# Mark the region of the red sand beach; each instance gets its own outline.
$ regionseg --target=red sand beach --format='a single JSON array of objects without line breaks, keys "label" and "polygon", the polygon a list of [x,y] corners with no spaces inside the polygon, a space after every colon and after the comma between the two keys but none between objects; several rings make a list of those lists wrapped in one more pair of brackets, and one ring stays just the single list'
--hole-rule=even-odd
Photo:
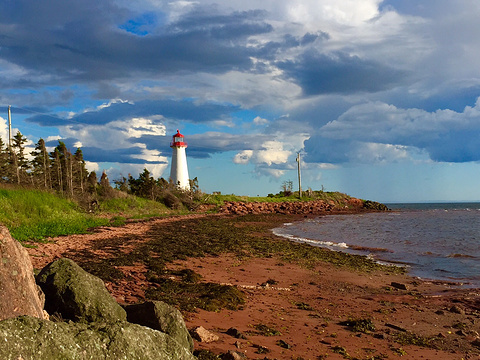
[{"label": "red sand beach", "polygon": [[[381,272],[363,273],[320,262],[313,268],[307,268],[272,257],[240,259],[230,254],[214,257],[192,258],[168,264],[170,268],[189,268],[202,275],[202,281],[235,285],[246,294],[246,303],[241,309],[212,312],[201,310],[183,314],[188,327],[202,326],[220,338],[212,343],[195,342],[195,349],[206,349],[216,354],[225,353],[230,350],[245,354],[250,359],[394,359],[402,357],[408,359],[480,359],[479,321],[480,291],[476,289],[460,289],[452,285],[417,280],[406,275],[389,275]],[[92,234],[60,237],[28,249],[35,268],[41,268],[56,258],[70,255],[90,247],[98,240],[112,239],[129,234],[133,240],[122,244],[120,251],[127,251],[140,242],[148,241],[147,232],[150,227],[173,221],[180,221],[184,216],[128,224],[122,227],[105,227]],[[119,268],[127,276],[120,281],[106,283],[107,288],[119,303],[132,303],[142,301],[148,284],[145,266],[139,265]],[[234,327],[244,336],[240,338],[227,334],[227,329]],[[95,256],[112,257],[112,252],[98,249]],[[352,326],[366,321],[365,333]],[[213,222],[218,215],[188,215],[188,217],[210,217]],[[270,334],[261,331],[261,326],[271,330]]]}]

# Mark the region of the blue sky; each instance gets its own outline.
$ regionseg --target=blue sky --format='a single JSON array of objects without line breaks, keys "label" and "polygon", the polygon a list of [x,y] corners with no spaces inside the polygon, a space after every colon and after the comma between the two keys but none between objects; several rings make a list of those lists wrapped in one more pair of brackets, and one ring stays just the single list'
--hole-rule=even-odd
[{"label": "blue sky", "polygon": [[279,192],[284,181],[292,180],[297,188],[296,153],[302,153],[302,187],[344,192],[352,196],[386,202],[480,200],[480,68],[477,63],[480,56],[480,4],[473,0],[299,0],[231,1],[73,0],[66,2],[62,0],[9,0],[0,2],[0,136],[6,140],[7,105],[12,105],[13,125],[34,143],[41,137],[54,147],[60,138],[73,150],[81,146],[90,170],[107,171],[111,180],[141,172],[146,166],[155,176],[169,178],[171,136],[179,129],[186,136],[190,178],[197,177],[202,190],[253,196]]}]

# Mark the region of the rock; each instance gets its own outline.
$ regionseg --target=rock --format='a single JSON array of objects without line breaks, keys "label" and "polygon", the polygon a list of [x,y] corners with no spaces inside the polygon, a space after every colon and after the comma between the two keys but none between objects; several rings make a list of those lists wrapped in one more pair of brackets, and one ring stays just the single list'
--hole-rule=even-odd
[{"label": "rock", "polygon": [[235,351],[229,350],[229,351],[221,356],[221,359],[224,360],[242,360],[247,358],[245,354]]},{"label": "rock", "polygon": [[406,284],[395,282],[391,282],[391,286],[397,289],[402,290],[408,290],[408,288]]},{"label": "rock", "polygon": [[283,340],[278,340],[277,343],[277,345],[281,347],[286,349],[290,349],[291,347],[292,346],[285,341]]},{"label": "rock", "polygon": [[200,342],[209,343],[214,342],[219,340],[219,336],[207,330],[201,326],[197,326],[199,327],[196,327],[190,331],[192,337],[196,340]]},{"label": "rock", "polygon": [[149,301],[144,303],[124,306],[127,314],[127,321],[161,331],[171,336],[180,344],[192,352],[194,344],[186,326],[183,318],[179,310],[163,302],[157,301]]},{"label": "rock", "polygon": [[271,352],[269,351],[271,350],[264,346],[256,344],[251,345],[258,350],[254,351],[258,354],[265,354]]},{"label": "rock", "polygon": [[480,347],[480,338],[478,337],[474,339],[471,343],[473,346]]},{"label": "rock", "polygon": [[0,337],[2,341],[0,348],[0,359],[27,359],[44,360],[67,359],[95,359],[168,360],[172,359],[185,360],[194,360],[195,358],[191,353],[167,334],[135,324],[125,322],[107,323],[76,323],[52,322],[27,316],[22,316],[12,319],[8,319],[0,322]]},{"label": "rock", "polygon": [[32,263],[27,252],[18,241],[12,238],[8,230],[5,226],[0,226],[0,320],[11,318],[21,315],[28,315],[43,319],[46,317],[43,311],[44,304],[42,292],[35,282]]},{"label": "rock", "polygon": [[108,292],[102,280],[86,272],[70,259],[59,259],[46,266],[37,276],[37,282],[41,287],[45,295],[46,301],[45,308],[49,314],[59,313],[62,318],[76,321],[97,322],[95,321],[105,322],[126,321],[126,312],[115,300]]},{"label": "rock", "polygon": [[459,306],[457,305],[455,305],[451,307],[449,311],[453,313],[464,315],[465,315],[465,310]]},{"label": "rock", "polygon": [[233,327],[232,327],[228,329],[226,333],[229,335],[234,337],[238,339],[247,339],[247,337],[241,332],[237,329]]}]

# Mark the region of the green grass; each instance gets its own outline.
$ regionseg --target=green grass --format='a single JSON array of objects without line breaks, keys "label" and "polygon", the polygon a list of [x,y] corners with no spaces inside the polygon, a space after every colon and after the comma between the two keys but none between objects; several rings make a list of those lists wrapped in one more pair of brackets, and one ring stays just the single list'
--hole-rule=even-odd
[{"label": "green grass", "polygon": [[205,194],[203,200],[204,203],[208,204],[221,205],[225,202],[274,202],[297,201],[306,201],[319,200],[332,201],[335,203],[343,203],[345,199],[351,198],[347,195],[339,192],[332,192],[314,191],[311,196],[303,195],[301,200],[298,196],[298,192],[294,192],[291,196],[282,196],[278,195],[263,197],[258,196],[254,197],[248,196],[238,196],[233,194],[227,195],[215,194],[217,195],[209,194]]},{"label": "green grass", "polygon": [[33,190],[23,190],[19,189],[13,190],[0,189],[0,223],[6,226],[14,238],[20,241],[31,240],[40,240],[50,236],[64,235],[76,233],[85,233],[89,228],[102,225],[108,224],[108,219],[101,218],[86,214],[73,202],[59,197],[51,193]]},{"label": "green grass", "polygon": [[130,195],[124,197],[105,200],[100,203],[100,211],[105,214],[109,214],[121,216],[128,218],[133,218],[137,219],[164,216],[168,214],[172,214],[172,211],[169,209],[162,203]]}]

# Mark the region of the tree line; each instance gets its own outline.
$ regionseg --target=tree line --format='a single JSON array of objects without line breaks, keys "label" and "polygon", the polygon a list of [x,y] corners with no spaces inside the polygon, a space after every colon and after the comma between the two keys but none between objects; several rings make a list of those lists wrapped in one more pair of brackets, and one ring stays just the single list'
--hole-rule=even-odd
[{"label": "tree line", "polygon": [[96,172],[87,170],[82,150],[78,147],[73,154],[62,141],[58,141],[58,145],[51,152],[47,151],[44,139],[40,138],[36,144],[34,150],[27,156],[25,145],[29,140],[18,131],[12,139],[10,147],[0,138],[0,183],[10,184],[54,191],[77,200],[94,201],[98,198],[114,198],[118,192],[128,193],[137,196],[161,202],[173,208],[180,207],[182,203],[188,207],[193,202],[193,198],[200,193],[197,179],[191,180],[191,191],[184,191],[178,188],[173,183],[162,178],[154,179],[146,168],[136,179],[131,174],[115,181],[115,189],[111,187],[105,170],[98,181]]},{"label": "tree line", "polygon": [[92,179],[96,184],[96,174],[88,172],[83,157],[82,149],[78,148],[73,154],[61,140],[52,152],[48,152],[46,146],[44,139],[40,138],[36,144],[34,150],[27,156],[25,145],[29,140],[19,131],[12,137],[11,146],[8,146],[0,136],[0,182],[43,189],[54,190],[72,196],[84,193],[89,190],[88,185],[92,185]]}]

